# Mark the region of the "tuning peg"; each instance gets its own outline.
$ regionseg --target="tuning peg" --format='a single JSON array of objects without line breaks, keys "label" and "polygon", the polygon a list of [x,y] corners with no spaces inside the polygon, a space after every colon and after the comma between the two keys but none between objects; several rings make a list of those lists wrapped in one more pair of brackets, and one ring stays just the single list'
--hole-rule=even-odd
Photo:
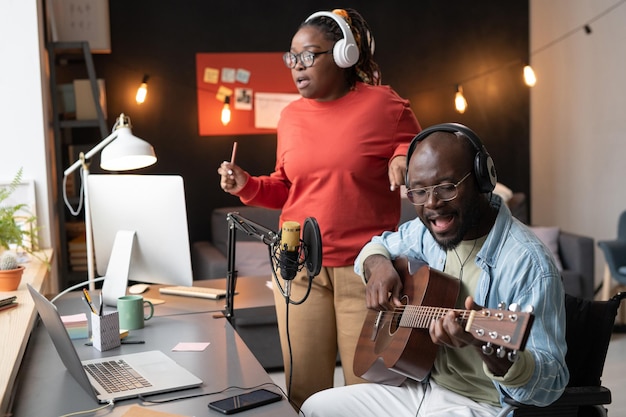
[{"label": "tuning peg", "polygon": [[507,356],[509,361],[513,363],[516,362],[519,357],[517,349],[512,351],[510,351]]},{"label": "tuning peg", "polygon": [[532,306],[527,306],[523,309],[525,313],[533,313],[534,311],[534,307]]},{"label": "tuning peg", "polygon": [[502,347],[498,347],[496,351],[496,356],[500,359],[505,357],[507,353],[506,349],[505,349]]},{"label": "tuning peg", "polygon": [[505,302],[501,301],[500,303],[499,301],[497,308],[501,310],[507,309],[506,308],[507,306]]},{"label": "tuning peg", "polygon": [[487,356],[489,356],[493,354],[494,350],[491,343],[489,342],[482,346],[482,353]]},{"label": "tuning peg", "polygon": [[521,310],[521,306],[517,303],[513,303],[508,307],[509,311],[516,312],[522,311]]}]

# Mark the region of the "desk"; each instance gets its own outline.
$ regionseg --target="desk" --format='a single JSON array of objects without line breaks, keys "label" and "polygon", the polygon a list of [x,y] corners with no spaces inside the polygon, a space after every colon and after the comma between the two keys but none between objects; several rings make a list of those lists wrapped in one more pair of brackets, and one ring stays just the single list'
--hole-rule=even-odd
[{"label": "desk", "polygon": [[[158,399],[214,392],[230,386],[250,387],[272,381],[257,359],[225,318],[215,318],[215,311],[221,311],[223,300],[198,300],[182,297],[159,295],[157,285],[153,287],[154,294],[146,293],[146,297],[166,299],[166,303],[155,307],[156,316],[146,322],[146,328],[132,331],[129,337],[145,340],[146,345],[122,345],[118,348],[103,352],[84,345],[86,339],[74,341],[81,360],[154,349],[161,350],[202,379],[205,383],[201,387],[172,393],[153,396],[149,399]],[[77,383],[69,374],[61,362],[43,325],[39,323],[34,330],[18,376],[13,410],[14,416],[21,417],[61,415],[67,413],[95,408],[97,404]],[[183,415],[223,415],[207,408],[208,402],[239,393],[240,390],[233,389],[224,393],[179,400],[173,402],[150,407],[151,409]],[[247,415],[264,416],[297,416],[287,400],[241,413],[242,417]],[[80,294],[75,292],[56,301],[60,314],[70,314],[85,310]],[[171,349],[179,342],[211,342],[203,352],[172,352]],[[98,414],[115,417],[122,416],[132,405],[139,404],[139,399],[119,401],[112,411],[102,411]],[[237,290],[241,294],[240,303],[244,308],[245,280],[238,281]],[[196,302],[200,302],[202,311],[194,311]],[[206,285],[219,284],[211,280]]]},{"label": "desk", "polygon": [[[245,276],[238,277],[236,287],[237,293],[234,298],[234,314],[230,321],[239,335],[267,371],[283,370],[283,361],[274,302],[273,290],[266,285],[270,277],[260,276],[255,277]],[[160,294],[158,290],[163,285],[151,285],[149,290],[141,295],[148,299],[161,299],[166,302],[155,306],[155,316],[182,314],[193,311],[220,312],[224,311],[225,299],[215,300]],[[208,280],[194,281],[194,286],[201,286],[222,289],[226,289],[226,279],[212,279]]]},{"label": "desk", "polygon": [[[16,294],[19,305],[12,309],[0,312],[0,416],[4,416],[9,406],[11,390],[18,372],[35,319],[36,313],[33,301],[25,285],[28,283],[41,292],[47,291],[47,279],[49,275],[47,266],[39,260],[31,256],[31,262],[27,263],[18,290],[10,292],[0,292],[2,298]],[[44,257],[51,260],[53,253],[51,249],[42,252]]]},{"label": "desk", "polygon": [[[162,299],[166,303],[155,306],[155,316],[161,316],[172,315],[191,312],[220,312],[224,310],[225,303],[225,299],[215,300],[164,294],[159,293],[158,289],[166,285],[150,284],[149,290],[141,295],[146,299]],[[236,287],[237,293],[234,298],[234,307],[238,310],[235,314],[251,309],[271,306],[273,308],[274,304],[273,291],[266,284],[270,277],[258,276],[253,277],[249,276],[238,277]],[[204,280],[194,281],[193,286],[206,287],[221,289],[226,289],[226,279],[212,279],[210,280]]]}]

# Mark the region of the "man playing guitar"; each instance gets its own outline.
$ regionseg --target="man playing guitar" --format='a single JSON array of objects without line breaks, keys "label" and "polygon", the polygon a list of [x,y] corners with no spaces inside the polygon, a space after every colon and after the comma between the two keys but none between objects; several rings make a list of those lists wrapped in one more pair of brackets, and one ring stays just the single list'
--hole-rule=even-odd
[{"label": "man playing guitar", "polygon": [[[469,416],[496,416],[501,409],[504,397],[508,396],[522,403],[545,406],[559,398],[569,379],[566,358],[564,293],[559,272],[549,251],[527,227],[514,218],[498,196],[492,193],[497,180],[494,165],[483,144],[474,132],[460,124],[448,123],[427,128],[414,138],[407,155],[407,198],[415,205],[418,218],[404,224],[395,232],[387,232],[375,237],[362,250],[355,263],[355,270],[366,281],[366,304],[376,318],[371,325],[366,321],[355,359],[355,371],[360,368],[363,376],[378,375],[376,367],[398,372],[401,378],[373,378],[374,382],[330,389],[315,394],[304,403],[302,410],[306,416]],[[422,376],[413,374],[410,362],[417,361],[426,350],[407,344],[410,361],[398,354],[391,363],[383,350],[393,345],[393,333],[420,326],[435,347],[431,369]],[[512,350],[504,349],[516,334],[500,330],[483,330],[482,325],[466,326],[468,311],[476,310],[478,317],[485,320],[518,322],[525,308],[533,308],[532,317],[519,344]],[[424,278],[429,268],[457,281],[458,291],[453,293],[452,305],[430,306],[429,301],[439,298],[449,298],[447,285],[441,289]],[[414,259],[428,265],[421,268],[414,282],[397,263],[401,258]],[[408,315],[419,316],[425,313],[428,319],[425,325],[416,324],[419,318],[406,325]],[[373,359],[371,364],[356,363],[364,357]],[[428,297],[429,289],[444,296]]]}]

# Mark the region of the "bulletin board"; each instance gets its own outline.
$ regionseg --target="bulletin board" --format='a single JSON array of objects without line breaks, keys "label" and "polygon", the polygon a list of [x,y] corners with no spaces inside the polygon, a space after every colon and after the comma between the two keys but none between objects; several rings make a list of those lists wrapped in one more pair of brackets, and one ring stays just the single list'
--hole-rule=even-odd
[{"label": "bulletin board", "polygon": [[[284,64],[282,58],[283,53],[196,53],[196,60],[199,136],[258,134],[274,133],[276,129],[275,125],[280,111],[289,102],[300,97],[292,79],[290,71]],[[231,122],[225,126],[221,123],[221,114],[225,96],[230,96]]]}]

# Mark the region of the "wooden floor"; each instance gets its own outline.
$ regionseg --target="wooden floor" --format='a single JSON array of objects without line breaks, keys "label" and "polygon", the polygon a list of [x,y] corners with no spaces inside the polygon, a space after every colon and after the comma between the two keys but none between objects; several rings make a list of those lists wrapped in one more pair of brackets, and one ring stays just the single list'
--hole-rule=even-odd
[{"label": "wooden floor", "polygon": [[[623,391],[623,387],[626,387],[626,333],[615,333],[612,338],[607,356],[602,380],[602,384],[607,387],[612,391],[612,403],[607,406],[609,416],[616,417],[626,416],[626,396]],[[284,374],[279,372],[269,374],[275,383],[284,389],[285,385]],[[340,368],[337,368],[335,374],[335,385],[343,385],[343,377]]]}]

